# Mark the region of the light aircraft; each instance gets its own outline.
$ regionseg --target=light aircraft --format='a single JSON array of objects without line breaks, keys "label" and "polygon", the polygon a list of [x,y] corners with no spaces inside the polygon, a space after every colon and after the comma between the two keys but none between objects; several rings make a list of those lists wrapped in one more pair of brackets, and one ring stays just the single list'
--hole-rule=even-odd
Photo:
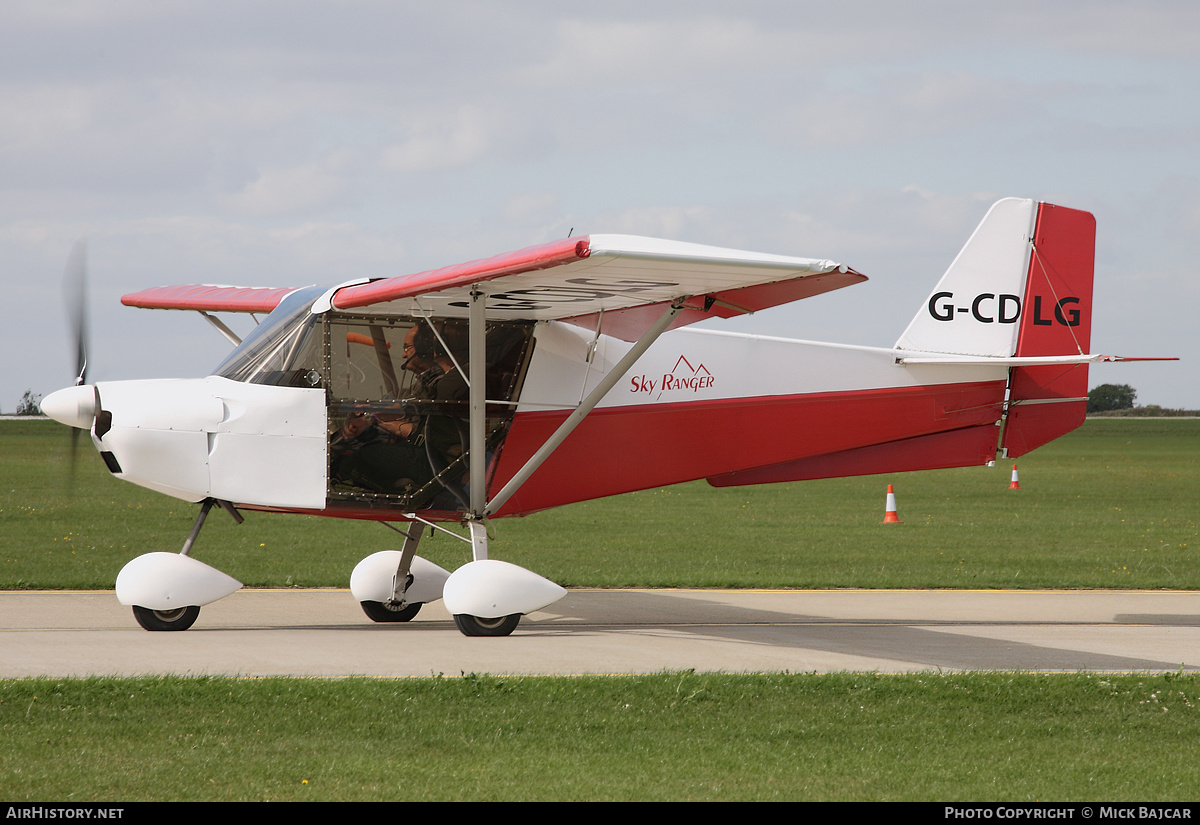
[{"label": "light aircraft", "polygon": [[[883,349],[682,328],[704,319],[733,317],[859,283],[866,277],[841,263],[621,235],[582,236],[419,274],[296,289],[172,285],[123,296],[126,306],[198,311],[236,345],[230,356],[205,379],[87,382],[81,311],[77,311],[78,384],[47,396],[41,409],[62,423],[87,430],[113,476],[202,506],[181,553],[152,552],[128,562],[116,580],[117,597],[148,631],[191,627],[201,607],[235,592],[241,583],[188,555],[214,503],[240,521],[240,508],[404,523],[402,548],[369,555],[352,571],[351,592],[374,621],[409,621],[423,604],[440,598],[466,636],[508,636],[524,614],[545,608],[567,591],[527,569],[488,557],[488,521],[604,496],[700,479],[718,487],[986,464],[1021,455],[1079,426],[1085,418],[1088,364],[1122,358],[1090,354],[1095,220],[1088,212],[1012,197],[995,203],[892,348]],[[473,559],[451,573],[415,554],[424,532],[462,524]],[[269,313],[243,341],[211,313]],[[83,256],[74,252],[67,279],[82,282]]]}]

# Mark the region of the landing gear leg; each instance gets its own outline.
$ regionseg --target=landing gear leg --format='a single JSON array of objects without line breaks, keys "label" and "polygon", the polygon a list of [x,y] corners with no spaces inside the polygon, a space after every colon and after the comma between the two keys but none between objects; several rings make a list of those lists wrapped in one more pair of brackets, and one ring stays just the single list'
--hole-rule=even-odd
[{"label": "landing gear leg", "polygon": [[393,582],[392,598],[385,602],[371,601],[360,602],[363,611],[373,622],[407,622],[412,620],[421,609],[423,602],[408,603],[405,597],[407,591],[413,580],[411,569],[413,559],[424,531],[424,525],[415,522],[409,524],[408,530],[404,533],[405,539],[401,552],[401,556]]},{"label": "landing gear leg", "polygon": [[[494,637],[509,636],[519,624],[522,614],[516,613],[493,618],[464,614],[453,615],[456,626],[466,636],[478,637],[483,636]],[[483,561],[488,559],[488,540],[486,526],[481,520],[470,520],[468,524],[470,531],[474,562]]]},{"label": "landing gear leg", "polygon": [[[162,610],[156,610],[139,605],[133,605],[132,610],[135,618],[139,625],[148,631],[181,631],[190,628],[198,618],[201,606],[193,605]],[[179,555],[189,557],[190,552],[214,504],[218,504],[239,524],[245,520],[230,502],[207,497],[203,502],[199,513]]]}]

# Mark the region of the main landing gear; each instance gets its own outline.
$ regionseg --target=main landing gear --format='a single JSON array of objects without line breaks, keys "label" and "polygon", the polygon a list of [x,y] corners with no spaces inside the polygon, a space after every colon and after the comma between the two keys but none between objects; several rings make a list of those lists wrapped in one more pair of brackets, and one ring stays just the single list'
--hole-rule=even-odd
[{"label": "main landing gear", "polygon": [[567,593],[563,588],[527,570],[505,562],[487,559],[487,535],[482,521],[470,521],[469,526],[474,559],[451,573],[414,553],[425,529],[423,524],[410,522],[406,531],[387,524],[405,537],[403,549],[379,552],[365,558],[356,567],[351,577],[351,591],[367,616],[377,622],[410,621],[423,604],[441,599],[461,633],[473,637],[499,637],[511,635],[524,615],[544,608]]},{"label": "main landing gear", "polygon": [[411,621],[419,612],[424,603],[406,604],[402,606],[393,602],[368,601],[359,602],[363,611],[372,621],[381,623],[402,622]]},{"label": "main landing gear", "polygon": [[443,603],[454,618],[455,624],[464,635],[474,637],[496,637],[509,635],[515,630],[522,616],[544,608],[566,595],[566,590],[531,571],[510,563],[487,558],[487,538],[485,524],[481,521],[469,521],[474,560],[454,571],[446,582],[443,593]]},{"label": "main landing gear", "polygon": [[351,592],[359,602],[365,615],[373,621],[383,623],[409,622],[416,616],[424,604],[442,598],[442,586],[450,574],[439,566],[414,554],[424,531],[424,524],[410,523],[406,532],[383,521],[384,525],[402,534],[405,538],[402,551],[383,551],[367,557],[355,567],[350,580]]}]

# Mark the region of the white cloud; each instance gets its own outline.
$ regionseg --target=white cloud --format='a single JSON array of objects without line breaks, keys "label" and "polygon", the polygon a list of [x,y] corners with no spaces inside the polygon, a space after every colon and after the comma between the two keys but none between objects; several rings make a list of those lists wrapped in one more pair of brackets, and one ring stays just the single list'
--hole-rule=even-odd
[{"label": "white cloud", "polygon": [[701,78],[716,79],[729,72],[759,74],[794,66],[809,56],[824,56],[821,42],[804,41],[803,32],[766,27],[755,21],[731,14],[727,16],[671,17],[663,19],[606,19],[600,15],[561,20],[555,27],[549,50],[539,59],[515,71],[513,80],[530,86],[576,90],[584,101],[602,101],[605,93],[624,86],[651,90],[668,85],[687,84]]},{"label": "white cloud", "polygon": [[295,216],[321,212],[328,208],[346,188],[345,178],[317,164],[309,164],[289,168],[270,167],[260,170],[258,177],[233,196],[221,198],[232,211],[245,216],[270,218],[284,216]]},{"label": "white cloud", "polygon": [[428,173],[461,167],[482,159],[493,146],[497,136],[505,133],[505,119],[480,107],[459,107],[449,111],[426,113],[420,116],[402,119],[404,137],[383,149],[380,165],[386,171],[405,173]]}]

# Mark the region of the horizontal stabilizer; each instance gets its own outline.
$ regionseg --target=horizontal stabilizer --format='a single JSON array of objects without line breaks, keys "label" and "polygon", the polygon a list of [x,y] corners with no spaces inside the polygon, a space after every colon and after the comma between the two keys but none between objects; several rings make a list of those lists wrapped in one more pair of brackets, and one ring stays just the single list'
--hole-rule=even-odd
[{"label": "horizontal stabilizer", "polygon": [[1125,357],[1099,354],[1084,355],[1003,357],[932,355],[902,355],[897,357],[897,363],[901,365],[964,365],[977,366],[982,365],[1019,367],[1024,366],[1083,364],[1134,361],[1165,360],[1178,360],[1178,358]]}]

